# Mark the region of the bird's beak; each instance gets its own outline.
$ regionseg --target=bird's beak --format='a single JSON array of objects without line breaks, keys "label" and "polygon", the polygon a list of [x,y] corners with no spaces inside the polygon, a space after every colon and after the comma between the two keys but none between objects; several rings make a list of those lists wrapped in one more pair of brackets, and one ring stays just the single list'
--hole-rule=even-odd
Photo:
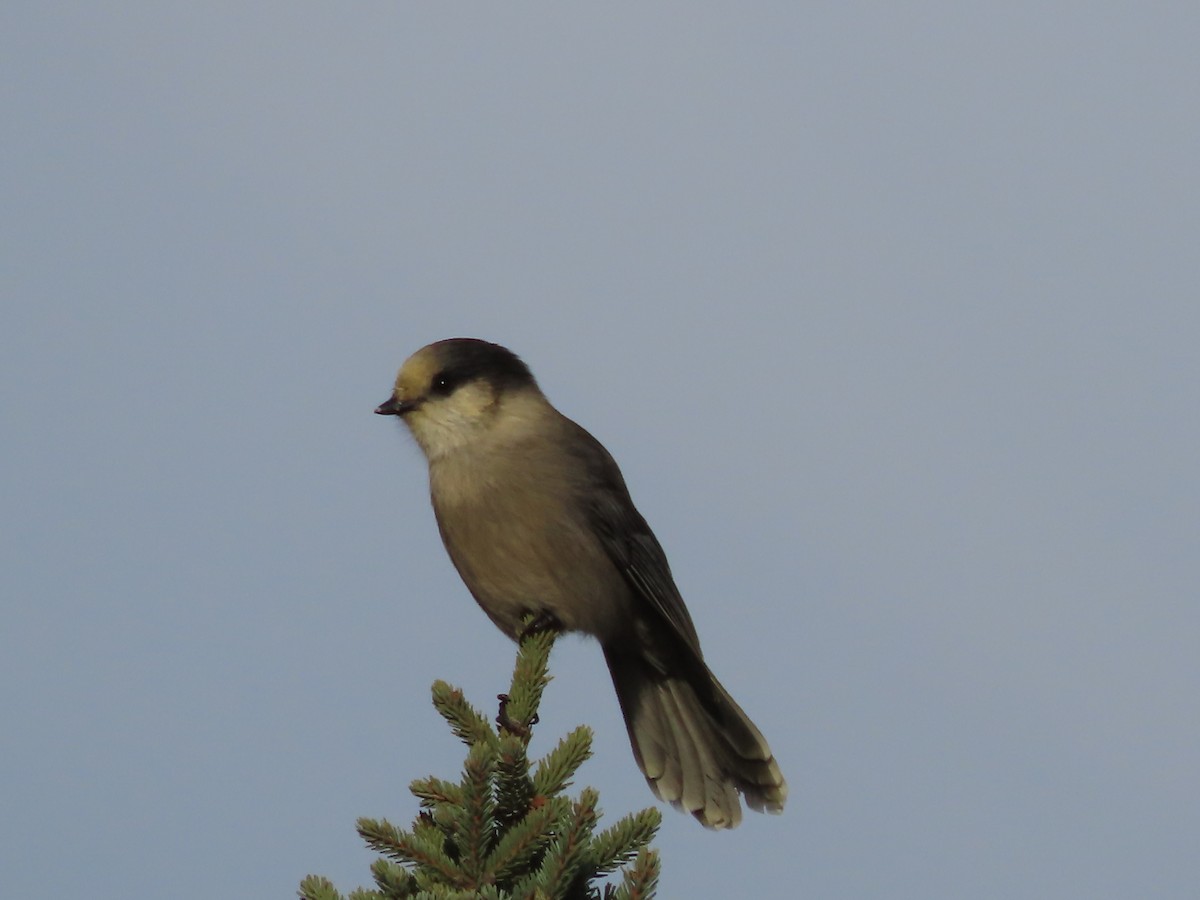
[{"label": "bird's beak", "polygon": [[390,415],[401,416],[415,408],[417,404],[411,401],[401,401],[393,396],[389,398],[375,409],[375,413],[381,415]]}]

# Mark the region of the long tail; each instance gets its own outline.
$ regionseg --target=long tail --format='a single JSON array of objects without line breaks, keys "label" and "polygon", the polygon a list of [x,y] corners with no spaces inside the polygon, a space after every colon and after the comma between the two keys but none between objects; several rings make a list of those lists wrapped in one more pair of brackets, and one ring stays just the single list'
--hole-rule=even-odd
[{"label": "long tail", "polygon": [[604,650],[636,759],[655,796],[691,813],[706,827],[717,829],[737,827],[742,817],[739,791],[750,809],[761,812],[781,813],[787,796],[787,785],[764,737],[700,659],[689,660],[685,672],[664,673],[642,654],[622,652],[608,647]]}]

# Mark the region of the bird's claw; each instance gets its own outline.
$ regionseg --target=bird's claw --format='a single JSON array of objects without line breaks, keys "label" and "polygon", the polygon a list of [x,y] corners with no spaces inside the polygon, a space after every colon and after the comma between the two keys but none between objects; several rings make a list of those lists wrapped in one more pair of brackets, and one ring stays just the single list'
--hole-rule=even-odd
[{"label": "bird's claw", "polygon": [[533,614],[531,618],[527,617],[518,635],[518,641],[545,632],[561,633],[563,629],[561,622],[551,613],[545,610],[541,610]]}]

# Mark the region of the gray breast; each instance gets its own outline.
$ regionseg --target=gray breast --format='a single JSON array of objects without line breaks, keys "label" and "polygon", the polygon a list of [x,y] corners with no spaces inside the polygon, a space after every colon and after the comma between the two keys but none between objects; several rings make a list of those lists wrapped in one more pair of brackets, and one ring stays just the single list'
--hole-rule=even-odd
[{"label": "gray breast", "polygon": [[456,454],[431,468],[431,488],[439,527],[449,555],[475,599],[499,627],[512,637],[519,631],[524,614],[545,611],[555,616],[566,629],[605,637],[616,634],[629,620],[630,590],[591,529],[579,500],[578,486],[561,466],[547,465],[533,449],[498,466],[492,454],[486,467],[471,453]]}]

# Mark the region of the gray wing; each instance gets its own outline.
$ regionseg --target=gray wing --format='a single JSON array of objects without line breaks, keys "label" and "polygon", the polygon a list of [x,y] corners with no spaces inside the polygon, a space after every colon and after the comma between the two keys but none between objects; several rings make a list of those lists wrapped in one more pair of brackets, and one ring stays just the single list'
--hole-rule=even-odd
[{"label": "gray wing", "polygon": [[702,657],[696,630],[672,576],[665,553],[646,522],[634,506],[617,464],[603,446],[581,427],[572,422],[586,440],[571,442],[579,452],[587,473],[587,485],[584,502],[587,508],[591,526],[612,562],[619,570],[636,595],[645,601],[649,609],[695,652],[697,659]]}]

